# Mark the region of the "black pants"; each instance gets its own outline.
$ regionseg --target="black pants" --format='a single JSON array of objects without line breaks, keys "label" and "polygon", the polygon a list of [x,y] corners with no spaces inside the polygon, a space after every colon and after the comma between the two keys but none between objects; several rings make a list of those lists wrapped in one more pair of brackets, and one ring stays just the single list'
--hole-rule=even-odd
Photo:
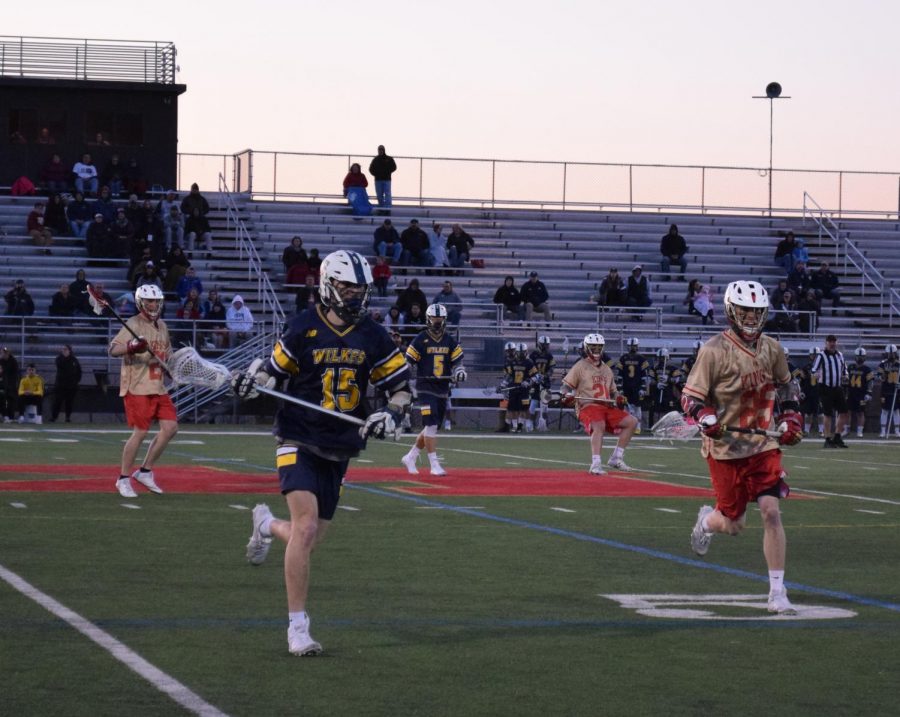
[{"label": "black pants", "polygon": [[60,408],[64,407],[66,422],[70,421],[75,397],[79,388],[77,387],[69,387],[65,388],[57,387],[54,395],[51,420],[54,421],[58,418],[60,412]]}]

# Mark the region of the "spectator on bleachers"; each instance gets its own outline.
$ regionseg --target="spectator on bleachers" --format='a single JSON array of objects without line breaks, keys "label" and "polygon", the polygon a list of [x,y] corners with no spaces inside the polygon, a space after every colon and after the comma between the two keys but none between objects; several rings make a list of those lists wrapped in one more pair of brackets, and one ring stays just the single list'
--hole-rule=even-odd
[{"label": "spectator on bleachers", "polygon": [[398,306],[392,304],[389,308],[383,319],[383,324],[388,331],[399,331],[402,325],[402,314]]},{"label": "spectator on bleachers", "polygon": [[625,284],[622,278],[619,276],[617,268],[610,268],[609,272],[600,283],[597,294],[591,297],[591,300],[601,307],[608,306],[623,306],[625,303]]},{"label": "spectator on bleachers", "polygon": [[298,313],[305,310],[313,310],[319,303],[319,293],[318,288],[315,282],[315,277],[311,274],[307,274],[304,285],[297,288],[295,299],[295,309]]},{"label": "spectator on bleachers", "polygon": [[373,282],[379,296],[386,297],[388,293],[388,288],[392,275],[391,269],[384,256],[376,256],[375,264],[372,268]]},{"label": "spectator on bleachers", "polygon": [[793,252],[796,247],[795,237],[792,231],[788,231],[782,240],[780,240],[776,248],[774,256],[774,263],[782,268],[787,276],[793,271],[795,264],[793,257]]},{"label": "spectator on bleachers", "polygon": [[412,305],[418,304],[420,308],[423,324],[424,322],[424,314],[427,307],[427,299],[424,293],[420,288],[419,279],[413,278],[409,283],[407,287],[400,292],[396,302],[401,312],[405,316],[410,314]]},{"label": "spectator on bleachers", "polygon": [[157,271],[156,265],[151,259],[144,263],[142,271],[135,277],[134,284],[134,290],[144,285],[151,284],[155,285],[162,290],[163,288],[162,281]]},{"label": "spectator on bleachers", "polygon": [[151,254],[151,247],[146,244],[146,240],[136,240],[133,250],[131,261],[127,275],[128,282],[133,286],[136,280],[137,276],[143,272],[146,262],[152,261],[156,264],[160,263],[158,259]]},{"label": "spectator on bleachers", "polygon": [[66,213],[72,235],[79,238],[85,238],[92,220],[93,214],[81,191],[76,191],[74,195],[74,199],[69,202],[66,207]]},{"label": "spectator on bleachers", "polygon": [[136,237],[138,236],[141,228],[140,225],[143,219],[142,214],[142,207],[137,195],[133,193],[129,195],[128,201],[124,208],[126,216],[134,228]]},{"label": "spectator on bleachers", "polygon": [[136,158],[132,157],[128,160],[124,173],[124,186],[125,190],[138,196],[141,197],[146,193],[147,186],[140,166]]},{"label": "spectator on bleachers", "polygon": [[347,198],[349,189],[354,187],[364,189],[368,186],[368,181],[364,173],[362,173],[360,163],[353,163],[343,181],[343,194]]},{"label": "spectator on bleachers", "polygon": [[33,241],[35,246],[43,248],[45,254],[51,254],[49,247],[53,241],[53,236],[52,231],[45,225],[45,203],[42,201],[37,201],[27,218],[26,225],[27,230]]},{"label": "spectator on bleachers", "polygon": [[99,185],[97,168],[94,165],[90,154],[86,153],[82,157],[81,161],[76,163],[72,169],[74,180],[75,189],[80,192],[85,196],[96,195]]},{"label": "spectator on bleachers", "polygon": [[78,309],[78,300],[70,292],[69,285],[64,282],[53,296],[49,308],[49,315],[59,317],[73,317]]},{"label": "spectator on bleachers", "polygon": [[451,281],[444,280],[441,291],[436,294],[432,302],[434,304],[441,303],[447,310],[447,324],[457,326],[460,324],[462,312],[462,300],[459,295],[455,292]]},{"label": "spectator on bleachers", "polygon": [[246,340],[252,335],[254,320],[249,308],[245,306],[241,295],[235,295],[232,300],[231,305],[227,310],[226,315],[226,326],[230,333],[230,345],[235,346],[236,344]]},{"label": "spectator on bleachers", "polygon": [[36,412],[35,423],[42,424],[42,407],[45,387],[43,378],[38,374],[34,363],[29,363],[26,368],[26,374],[20,379],[18,389],[18,397],[19,423],[25,423],[28,406],[34,406]]},{"label": "spectator on bleachers", "polygon": [[770,317],[766,324],[767,331],[782,332],[796,332],[798,328],[797,302],[791,289],[787,289],[782,293],[782,298],[780,302],[771,304],[771,310]]},{"label": "spectator on bleachers", "polygon": [[87,255],[92,258],[101,258],[110,256],[112,238],[110,225],[106,222],[104,216],[101,212],[94,213],[94,220],[87,229],[86,242]]},{"label": "spectator on bleachers", "polygon": [[318,285],[319,280],[320,268],[322,261],[319,255],[319,250],[316,248],[309,250],[308,261],[309,271],[314,277]]},{"label": "spectator on bleachers", "polygon": [[[633,307],[641,307],[646,308],[652,306],[652,300],[649,293],[649,285],[646,277],[642,275],[642,266],[639,264],[633,267],[631,274],[627,280],[626,297],[626,305]],[[643,312],[639,312],[634,317],[636,321],[642,321],[643,317]]]},{"label": "spectator on bleachers", "polygon": [[772,306],[781,302],[784,291],[789,289],[786,277],[778,280],[777,286],[769,293],[770,303]]},{"label": "spectator on bleachers", "polygon": [[165,244],[170,250],[176,246],[183,246],[184,240],[184,218],[176,204],[173,204],[168,207],[168,211],[164,217],[163,221]]},{"label": "spectator on bleachers", "polygon": [[6,315],[11,316],[30,316],[34,314],[35,307],[34,302],[27,290],[23,279],[19,279],[14,282],[13,288],[6,293],[5,298],[7,306]]},{"label": "spectator on bleachers", "polygon": [[447,239],[448,254],[450,265],[455,268],[460,268],[470,261],[470,257],[471,251],[475,244],[474,240],[468,233],[464,231],[459,223],[454,223],[451,228],[451,232]]},{"label": "spectator on bleachers", "polygon": [[61,409],[63,409],[66,423],[70,423],[75,400],[82,377],[81,365],[70,344],[64,344],[55,359],[56,369],[56,374],[53,391],[54,395],[50,422],[55,422],[59,416]]},{"label": "spectator on bleachers", "polygon": [[387,156],[384,145],[379,145],[377,149],[377,156],[372,159],[369,166],[369,171],[372,175],[374,180],[377,199],[379,206],[389,209],[392,205],[392,194],[391,190],[392,174],[396,171],[397,167],[395,160],[388,154]]},{"label": "spectator on bleachers", "polygon": [[796,297],[805,294],[808,289],[811,288],[812,280],[812,275],[808,270],[804,262],[797,262],[793,270],[788,276],[788,286]]},{"label": "spectator on bleachers", "polygon": [[62,194],[51,193],[48,198],[44,216],[44,224],[56,236],[61,236],[66,235],[69,231],[69,225],[66,213],[66,204]]},{"label": "spectator on bleachers", "polygon": [[[311,275],[307,261],[302,260],[293,264],[288,270],[285,279],[285,286],[295,289],[305,284],[307,277]],[[316,280],[314,274],[312,279]]]},{"label": "spectator on bleachers", "polygon": [[374,255],[391,260],[395,265],[399,262],[403,249],[400,236],[392,223],[392,219],[385,219],[383,223],[374,232],[373,245]]},{"label": "spectator on bleachers", "polygon": [[195,342],[194,337],[194,322],[201,319],[201,312],[195,301],[191,299],[186,299],[184,303],[180,305],[176,312],[176,322],[177,330],[173,332],[173,346],[178,347],[188,346],[200,342]]},{"label": "spectator on bleachers", "polygon": [[205,343],[212,343],[206,348],[222,348],[227,343],[226,310],[216,289],[210,289],[206,300],[201,303],[201,313],[207,322],[206,326]]},{"label": "spectator on bleachers", "polygon": [[301,262],[305,264],[308,262],[306,250],[302,248],[303,241],[301,237],[295,235],[291,240],[290,244],[284,248],[282,255],[282,263],[286,274],[296,264]]},{"label": "spectator on bleachers", "polygon": [[503,305],[503,318],[506,320],[516,320],[521,321],[524,317],[524,308],[522,304],[521,292],[515,285],[514,277],[510,276],[506,276],[504,280],[504,284],[496,290],[493,299],[493,303]]},{"label": "spectator on bleachers", "polygon": [[187,266],[184,275],[178,281],[175,290],[180,301],[184,302],[192,290],[197,291],[198,295],[202,294],[203,286],[201,279],[197,276],[196,269],[192,266]]},{"label": "spectator on bleachers", "polygon": [[809,289],[801,298],[797,304],[797,308],[800,313],[798,315],[798,321],[800,330],[805,333],[810,333],[813,325],[813,320],[811,312],[817,317],[821,314],[821,303],[816,297],[815,289]]},{"label": "spectator on bleachers", "polygon": [[401,333],[404,338],[408,340],[412,337],[415,337],[419,332],[425,328],[425,310],[421,308],[421,304],[415,303],[410,306],[409,312],[404,313]]},{"label": "spectator on bleachers", "polygon": [[671,278],[668,273],[671,269],[672,264],[679,265],[681,274],[677,279],[683,282],[687,264],[685,257],[688,250],[685,240],[679,232],[676,224],[671,224],[668,233],[661,238],[660,247],[660,252],[662,255],[661,268],[663,273],[663,277],[667,282]]},{"label": "spectator on bleachers", "polygon": [[115,222],[117,214],[117,208],[107,185],[101,186],[99,196],[91,205],[91,209],[94,214],[100,213],[103,215],[105,223],[110,226]]},{"label": "spectator on bleachers", "polygon": [[212,236],[210,223],[206,216],[202,215],[199,209],[193,208],[191,214],[187,216],[184,228],[187,250],[192,253],[195,249],[198,237],[199,238],[200,248],[208,254],[210,253]]},{"label": "spectator on bleachers", "polygon": [[16,398],[19,376],[19,366],[17,361],[13,354],[7,346],[2,346],[0,349],[0,368],[2,368],[2,376],[0,376],[4,384],[5,392],[7,399],[6,413],[4,415],[4,423],[9,423],[14,418],[16,411]]},{"label": "spectator on bleachers", "polygon": [[103,147],[110,146],[110,142],[108,140],[106,136],[103,131],[99,131],[95,133],[93,138],[87,142],[88,146],[96,146]]},{"label": "spectator on bleachers", "polygon": [[201,194],[197,183],[192,183],[189,194],[185,196],[181,203],[180,208],[181,213],[186,217],[191,217],[196,209],[200,216],[205,218],[210,212],[210,206],[208,200]]},{"label": "spectator on bleachers", "polygon": [[171,248],[165,259],[165,276],[163,280],[163,290],[171,294],[175,293],[178,282],[186,275],[187,271],[190,266],[190,262],[179,244],[175,244]]},{"label": "spectator on bleachers", "polygon": [[77,269],[74,280],[68,285],[70,295],[76,300],[76,311],[85,314],[92,314],[87,287],[89,283],[86,278],[86,274],[84,269]]},{"label": "spectator on bleachers", "polygon": [[141,205],[140,220],[135,223],[136,233],[138,237],[149,239],[153,237],[152,243],[156,248],[153,253],[159,253],[160,257],[165,250],[164,230],[161,218],[149,199],[145,199]]},{"label": "spectator on bleachers", "polygon": [[133,226],[127,218],[124,207],[118,207],[117,212],[116,220],[110,228],[111,240],[111,251],[110,256],[118,258],[129,258],[131,255],[135,235],[135,231]]},{"label": "spectator on bleachers", "polygon": [[116,199],[120,197],[124,189],[125,167],[121,162],[118,154],[113,153],[100,174],[100,184],[108,187],[110,191],[112,198]]},{"label": "spectator on bleachers", "polygon": [[688,285],[686,296],[682,303],[688,306],[688,314],[700,316],[700,313],[694,305],[702,285],[699,279],[692,279]]},{"label": "spectator on bleachers", "polygon": [[449,259],[446,248],[446,239],[443,237],[441,224],[434,222],[429,237],[429,251],[432,260],[431,265],[435,267],[450,267]]},{"label": "spectator on bleachers", "polygon": [[698,283],[696,295],[694,296],[693,303],[694,312],[701,317],[703,326],[708,323],[715,323],[714,318],[714,313],[711,289],[708,285]]},{"label": "spectator on bleachers", "polygon": [[429,239],[427,235],[420,227],[417,219],[411,219],[408,227],[401,233],[402,252],[400,262],[401,266],[431,266],[432,260],[429,250]]},{"label": "spectator on bleachers", "polygon": [[831,271],[828,263],[823,261],[817,271],[812,274],[810,288],[814,289],[817,300],[830,299],[832,302],[832,316],[836,313],[835,309],[840,305],[841,292],[839,288],[839,279],[837,275]]},{"label": "spectator on bleachers", "polygon": [[63,163],[59,153],[53,153],[50,160],[41,171],[40,178],[45,189],[51,193],[59,193],[68,191],[69,187],[69,181],[72,171],[67,165]]},{"label": "spectator on bleachers", "polygon": [[525,310],[525,321],[531,321],[534,312],[543,313],[544,319],[548,324],[551,320],[551,313],[549,305],[549,294],[545,285],[538,277],[537,271],[531,271],[529,275],[529,280],[525,282],[522,288],[521,293],[522,302]]},{"label": "spectator on bleachers", "polygon": [[56,144],[56,141],[48,127],[42,127],[40,131],[36,140],[36,144],[51,145]]},{"label": "spectator on bleachers", "polygon": [[[99,316],[109,318],[113,318],[113,313],[109,307],[113,306],[114,302],[112,298],[104,289],[104,283],[97,282],[91,285],[94,293],[98,295],[106,305],[102,310]],[[84,296],[86,306],[79,304],[78,311],[87,315],[93,318],[98,316],[93,310],[88,299],[86,292]]]},{"label": "spectator on bleachers", "polygon": [[7,386],[5,370],[2,364],[0,364],[0,413],[3,423],[10,423],[15,412],[15,401],[13,398],[13,393]]},{"label": "spectator on bleachers", "polygon": [[793,261],[795,266],[797,261],[801,261],[808,266],[809,264],[809,253],[802,238],[797,238],[795,241],[795,247],[792,253]]},{"label": "spectator on bleachers", "polygon": [[134,294],[131,292],[123,292],[115,301],[115,307],[118,314],[124,319],[126,319],[136,314],[137,310],[134,300]]}]

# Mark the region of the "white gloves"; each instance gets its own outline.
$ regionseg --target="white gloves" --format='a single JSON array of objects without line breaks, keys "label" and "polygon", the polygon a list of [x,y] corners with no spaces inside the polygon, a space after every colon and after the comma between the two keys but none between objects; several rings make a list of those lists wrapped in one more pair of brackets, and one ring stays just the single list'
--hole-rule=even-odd
[{"label": "white gloves", "polygon": [[461,364],[455,367],[453,374],[453,380],[458,383],[464,382],[467,377],[467,373],[465,369]]},{"label": "white gloves", "polygon": [[383,439],[390,436],[394,441],[398,440],[402,434],[402,416],[390,409],[386,409],[369,415],[364,426],[360,428],[359,433],[360,437],[365,439],[370,437],[378,439]]},{"label": "white gloves", "polygon": [[252,399],[258,396],[259,392],[255,389],[257,385],[270,389],[275,386],[277,379],[261,369],[267,359],[256,358],[244,372],[235,372],[232,377],[231,386],[234,393],[242,400]]}]

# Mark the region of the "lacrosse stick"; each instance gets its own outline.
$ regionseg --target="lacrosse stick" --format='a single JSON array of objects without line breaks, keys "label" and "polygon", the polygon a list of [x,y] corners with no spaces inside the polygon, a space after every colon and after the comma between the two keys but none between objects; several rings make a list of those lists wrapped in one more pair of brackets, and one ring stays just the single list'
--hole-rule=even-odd
[{"label": "lacrosse stick", "polygon": [[488,396],[493,396],[498,393],[502,394],[507,393],[519,387],[492,387],[488,386],[483,388],[483,395]]},{"label": "lacrosse stick", "polygon": [[[695,437],[700,433],[700,426],[695,422],[690,422],[684,415],[677,411],[673,411],[666,414],[649,429],[654,437],[663,439],[687,441]],[[725,426],[724,431],[765,436],[776,438],[780,437],[784,431],[775,431],[753,428]]]},{"label": "lacrosse stick", "polygon": [[[87,290],[89,302],[95,314],[102,317],[104,309],[108,310],[113,317],[137,340],[142,338],[136,333],[118,313],[112,305],[103,298],[102,294],[98,292],[88,283]],[[165,371],[170,377],[174,378],[166,362],[161,356],[157,354],[148,346],[147,350],[160,364]]]},{"label": "lacrosse stick", "polygon": [[[176,383],[188,384],[213,389],[220,389],[232,380],[232,372],[223,365],[212,362],[199,355],[193,347],[185,347],[175,352],[169,364],[171,375]],[[254,388],[257,391],[312,410],[320,412],[359,426],[365,426],[365,421],[355,416],[331,410],[321,406],[257,384]]]},{"label": "lacrosse stick", "polygon": [[[592,403],[598,403],[603,405],[616,406],[616,400],[605,398],[598,398],[581,394],[574,394],[575,399]],[[564,395],[558,391],[553,391],[545,390],[541,392],[541,401],[548,403],[559,403]]]}]

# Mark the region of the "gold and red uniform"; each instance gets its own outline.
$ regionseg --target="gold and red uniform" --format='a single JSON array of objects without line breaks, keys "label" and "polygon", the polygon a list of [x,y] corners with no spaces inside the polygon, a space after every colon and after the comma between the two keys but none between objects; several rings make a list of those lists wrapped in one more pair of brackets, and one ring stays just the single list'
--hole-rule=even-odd
[{"label": "gold and red uniform", "polygon": [[[122,355],[119,395],[124,398],[128,426],[147,429],[153,420],[176,420],[177,414],[164,383],[165,372],[157,356],[164,360],[168,357],[171,347],[168,330],[165,323],[160,319],[154,322],[139,314],[128,319],[126,323],[137,335],[145,338],[152,352]],[[123,326],[110,344],[125,346],[134,336]]]},{"label": "gold and red uniform", "polygon": [[[607,364],[603,363],[597,365],[586,359],[581,359],[572,366],[562,382],[575,392],[575,396],[580,396],[613,400],[618,392],[616,388],[613,372]],[[596,421],[605,421],[605,433],[618,434],[620,421],[631,414],[616,407],[576,398],[575,407],[576,415],[589,436],[592,432],[591,424]]]}]

